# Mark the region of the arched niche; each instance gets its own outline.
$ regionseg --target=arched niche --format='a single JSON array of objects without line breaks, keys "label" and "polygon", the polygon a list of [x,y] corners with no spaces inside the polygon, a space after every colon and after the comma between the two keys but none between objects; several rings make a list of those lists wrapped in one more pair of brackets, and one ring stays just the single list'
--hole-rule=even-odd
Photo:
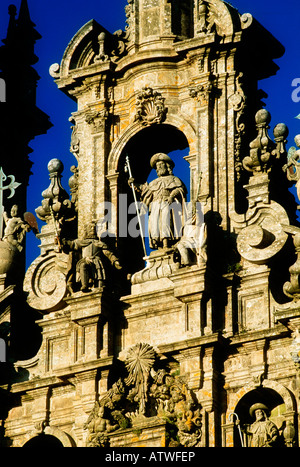
[{"label": "arched niche", "polygon": [[24,448],[62,448],[64,447],[62,443],[59,439],[54,436],[50,435],[47,435],[43,433],[30,439],[29,441],[25,443]]},{"label": "arched niche", "polygon": [[[264,404],[269,410],[269,418],[278,428],[283,430],[288,422],[295,423],[296,409],[295,399],[292,393],[285,387],[274,381],[268,380],[264,380],[261,386],[250,385],[241,389],[232,400],[228,407],[227,416],[227,439],[231,439],[234,447],[241,447],[241,443],[240,434],[237,426],[233,424],[235,418],[232,414],[236,414],[240,421],[240,426],[247,425],[251,425],[254,421],[249,412],[251,406],[257,403]],[[249,444],[246,435],[243,435],[244,443]],[[284,446],[284,441],[282,437],[279,442]]]},{"label": "arched niche", "polygon": [[[190,154],[190,146],[187,137],[183,131],[176,126],[168,123],[156,125],[145,127],[139,125],[131,128],[127,138],[123,137],[123,145],[116,148],[111,154],[108,163],[108,169],[112,203],[116,206],[117,220],[116,218],[118,243],[123,256],[122,260],[124,264],[129,264],[132,269],[129,273],[134,273],[144,267],[144,253],[141,238],[137,237],[133,238],[125,235],[123,227],[126,220],[124,222],[124,215],[127,219],[128,225],[136,215],[133,208],[133,214],[125,213],[126,209],[124,199],[127,199],[127,206],[133,206],[134,200],[132,191],[128,183],[129,174],[125,170],[126,155],[129,157],[131,167],[132,175],[137,183],[144,183],[151,180],[156,177],[156,172],[150,167],[150,160],[153,155],[159,152],[169,154],[175,164],[173,173],[181,179],[187,187],[188,192],[190,192],[190,165],[187,160]],[[148,244],[148,238],[145,239],[146,247]],[[113,166],[116,178],[112,173]],[[120,199],[123,200],[121,204]]]},{"label": "arched niche", "polygon": [[58,428],[54,427],[46,426],[43,432],[41,433],[28,434],[25,443],[23,443],[22,447],[27,448],[41,448],[45,447],[45,448],[68,447],[76,447],[75,442],[72,437],[63,431]]}]

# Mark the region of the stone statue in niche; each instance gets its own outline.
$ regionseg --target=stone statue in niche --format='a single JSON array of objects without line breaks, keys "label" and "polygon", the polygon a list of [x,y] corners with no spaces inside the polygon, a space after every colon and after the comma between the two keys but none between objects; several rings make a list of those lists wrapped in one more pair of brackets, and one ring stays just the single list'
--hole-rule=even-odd
[{"label": "stone statue in niche", "polygon": [[81,251],[81,258],[76,265],[76,281],[81,283],[81,292],[87,292],[91,291],[91,288],[99,288],[103,286],[106,279],[106,271],[103,262],[104,258],[107,258],[112,265],[117,269],[122,269],[118,259],[108,247],[107,244],[100,240],[97,235],[96,224],[94,221],[87,224],[85,231],[85,236],[83,239],[69,240],[63,240],[63,248],[65,252],[77,251]]},{"label": "stone statue in niche", "polygon": [[[142,201],[149,209],[149,236],[150,248],[154,250],[161,248],[167,249],[178,241],[182,234],[184,211],[184,204],[186,197],[187,190],[183,182],[177,177],[173,175],[173,169],[175,165],[171,158],[167,154],[161,153],[157,153],[150,159],[150,166],[156,170],[158,178],[148,183],[139,185],[134,184],[136,190],[140,192]],[[128,181],[132,184],[132,179]]]},{"label": "stone statue in niche", "polygon": [[269,409],[265,405],[260,403],[255,403],[257,404],[252,405],[249,412],[250,412],[251,417],[255,417],[254,423],[245,429],[247,434],[251,435],[251,443],[252,447],[275,447],[279,437],[279,433],[278,429],[274,423],[269,419]]}]

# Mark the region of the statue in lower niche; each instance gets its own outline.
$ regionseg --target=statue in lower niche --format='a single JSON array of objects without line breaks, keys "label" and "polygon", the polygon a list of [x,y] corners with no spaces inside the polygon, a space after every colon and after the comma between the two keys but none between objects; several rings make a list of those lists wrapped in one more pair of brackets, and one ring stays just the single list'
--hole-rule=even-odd
[{"label": "statue in lower niche", "polygon": [[[158,248],[167,248],[176,243],[182,235],[184,202],[186,198],[187,189],[182,181],[177,177],[173,175],[173,169],[175,165],[171,158],[167,154],[159,153],[153,156],[150,161],[150,166],[156,170],[158,177],[149,183],[139,185],[134,184],[136,190],[141,193],[142,202],[149,208],[149,234],[150,248],[154,250]],[[132,184],[133,180],[128,180]]]},{"label": "statue in lower niche", "polygon": [[250,433],[252,440],[252,447],[275,447],[279,437],[279,433],[278,429],[274,423],[268,418],[269,410],[265,405],[260,403],[256,403],[250,407],[250,413],[251,417],[255,417],[254,423],[246,430],[248,435]]},{"label": "statue in lower niche", "polygon": [[99,288],[103,286],[106,279],[106,270],[103,263],[105,258],[117,269],[122,269],[118,259],[105,243],[97,237],[96,222],[91,222],[87,224],[85,231],[85,235],[83,239],[69,240],[63,240],[63,247],[65,252],[76,251],[81,251],[81,258],[76,265],[76,281],[81,283],[81,292],[87,292],[91,291],[91,288]]}]

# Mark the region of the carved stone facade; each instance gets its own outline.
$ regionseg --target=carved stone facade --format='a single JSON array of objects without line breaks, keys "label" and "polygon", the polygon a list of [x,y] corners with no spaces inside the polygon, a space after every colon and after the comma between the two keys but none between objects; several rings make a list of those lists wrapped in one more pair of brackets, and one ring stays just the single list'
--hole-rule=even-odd
[{"label": "carved stone facade", "polygon": [[[72,124],[71,151],[76,159],[69,182],[71,197],[61,184],[63,166],[57,158],[48,163],[50,182],[35,213],[45,222],[38,236],[41,242],[41,254],[26,272],[24,283],[26,306],[40,313],[41,346],[31,360],[12,362],[9,379],[1,381],[2,442],[9,446],[49,446],[54,442],[67,447],[188,447],[299,446],[300,310],[299,260],[300,228],[296,215],[297,205],[289,189],[299,178],[297,149],[286,150],[288,130],[284,124],[276,125],[270,137],[270,113],[262,109],[256,83],[277,70],[273,60],[282,56],[283,48],[250,14],[240,15],[236,9],[221,0],[197,1],[128,0],[126,7],[127,27],[113,35],[93,20],[84,25],[69,43],[61,62],[49,68],[58,88],[77,101],[77,111],[69,118]],[[135,201],[143,201],[159,224],[159,237],[145,253],[140,237],[130,230],[136,220]],[[162,233],[166,224],[165,208],[179,212],[181,235],[175,235],[175,220],[166,235]],[[187,185],[189,204],[182,179],[183,164],[188,164],[189,178]],[[187,150],[184,160],[173,159],[174,151]],[[3,287],[2,295],[8,302],[14,292]],[[157,179],[148,180],[152,167],[157,171]]]}]

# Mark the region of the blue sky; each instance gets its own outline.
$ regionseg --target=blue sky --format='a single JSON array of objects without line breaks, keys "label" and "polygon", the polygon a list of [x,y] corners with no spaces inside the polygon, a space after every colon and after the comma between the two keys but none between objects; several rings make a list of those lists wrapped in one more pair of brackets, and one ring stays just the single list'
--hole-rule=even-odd
[{"label": "blue sky", "polygon": [[[36,24],[37,31],[42,35],[42,39],[37,42],[35,51],[40,61],[34,66],[41,78],[38,84],[37,97],[37,106],[49,115],[53,126],[46,135],[38,136],[30,145],[33,150],[31,158],[34,164],[32,169],[33,173],[28,191],[28,210],[32,212],[41,204],[41,193],[48,185],[47,162],[56,156],[63,161],[65,168],[63,183],[64,187],[68,188],[69,167],[77,161],[69,151],[71,130],[68,120],[72,112],[76,110],[76,105],[58,89],[48,71],[51,64],[60,62],[65,49],[68,43],[78,30],[90,19],[94,19],[111,32],[125,28],[125,14],[124,10],[127,0],[55,0],[48,1],[33,0],[28,0],[29,7],[32,21]],[[242,13],[250,13],[284,45],[286,49],[285,55],[275,63],[279,64],[280,70],[277,75],[261,82],[260,87],[270,96],[265,101],[272,116],[271,129],[279,122],[285,122],[290,129],[289,146],[294,144],[294,136],[300,132],[300,120],[295,118],[300,112],[300,103],[292,101],[292,81],[298,78],[300,84],[300,48],[299,25],[300,1],[298,0],[231,0],[231,4]],[[0,39],[5,39],[8,22],[8,7],[13,0],[0,0]],[[20,0],[15,0],[15,4],[19,10]],[[37,249],[37,254],[32,253],[33,259],[40,253]]]}]

